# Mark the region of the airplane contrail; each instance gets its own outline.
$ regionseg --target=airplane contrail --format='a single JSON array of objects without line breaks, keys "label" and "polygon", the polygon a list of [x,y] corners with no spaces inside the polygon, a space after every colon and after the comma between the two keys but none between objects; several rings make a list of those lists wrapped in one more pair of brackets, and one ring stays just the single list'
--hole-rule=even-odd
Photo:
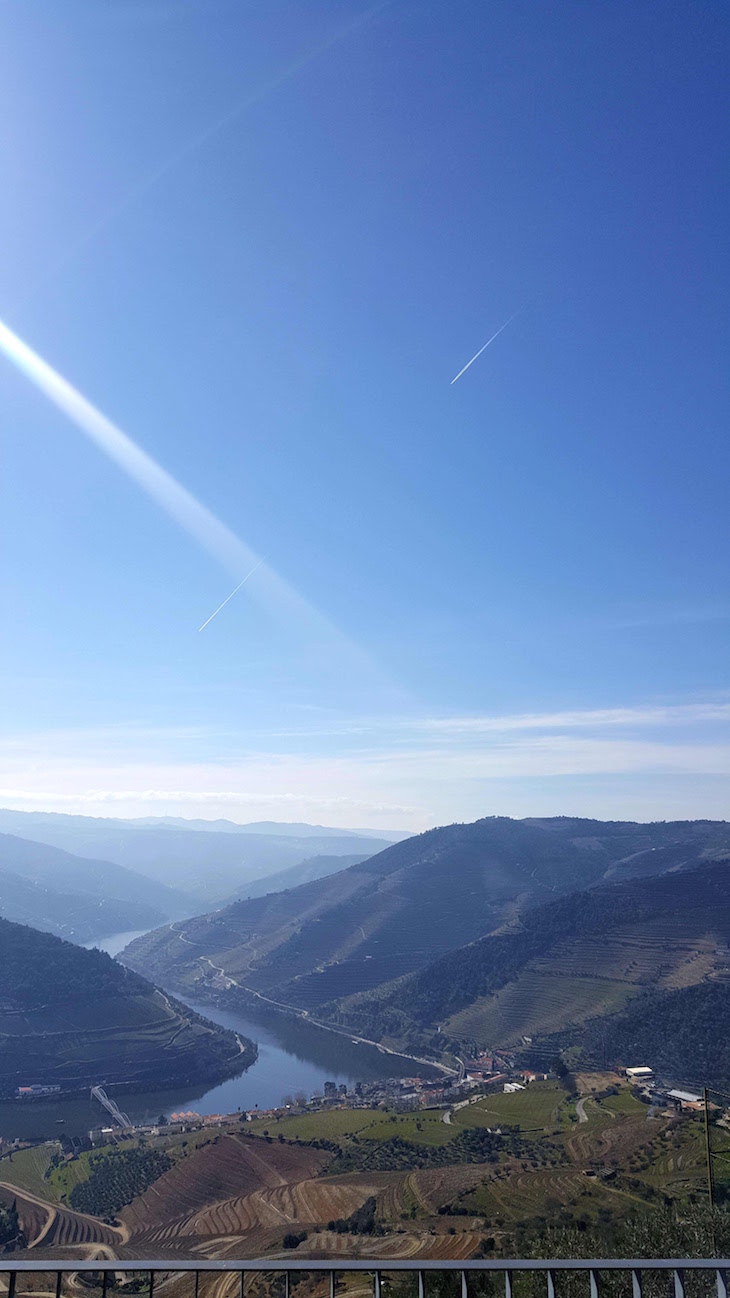
[{"label": "airplane contrail", "polygon": [[520,308],[513,313],[487,341],[467,363],[451,381],[451,386],[464,374],[486,349],[517,316],[522,308]]},{"label": "airplane contrail", "polygon": [[114,462],[183,529],[224,566],[236,580],[256,566],[262,568],[262,580],[255,583],[254,598],[278,619],[296,627],[300,638],[304,635],[319,643],[345,650],[352,661],[366,662],[364,653],[255,552],[191,493],[0,320],[0,351],[22,373],[92,442]]},{"label": "airplane contrail", "polygon": [[200,632],[204,629],[241,588],[260,566],[263,561],[259,561],[246,575],[243,579],[202,625],[198,630]]}]

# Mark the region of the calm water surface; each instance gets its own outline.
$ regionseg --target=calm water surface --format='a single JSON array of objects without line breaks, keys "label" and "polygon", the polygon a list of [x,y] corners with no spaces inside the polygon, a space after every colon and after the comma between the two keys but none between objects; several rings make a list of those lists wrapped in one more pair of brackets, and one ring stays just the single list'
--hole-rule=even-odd
[{"label": "calm water surface", "polygon": [[[135,1121],[154,1120],[162,1113],[191,1109],[202,1115],[277,1105],[286,1094],[322,1092],[325,1080],[350,1083],[413,1073],[416,1065],[366,1046],[356,1045],[343,1036],[276,1015],[234,1012],[190,1000],[186,1002],[197,1012],[259,1043],[258,1061],[244,1073],[215,1086],[115,1095],[120,1107]],[[3,1103],[0,1107],[0,1136],[5,1138],[84,1133],[98,1124],[103,1111],[97,1103],[86,1097],[49,1102]],[[90,944],[115,955],[142,932],[119,933]]]}]

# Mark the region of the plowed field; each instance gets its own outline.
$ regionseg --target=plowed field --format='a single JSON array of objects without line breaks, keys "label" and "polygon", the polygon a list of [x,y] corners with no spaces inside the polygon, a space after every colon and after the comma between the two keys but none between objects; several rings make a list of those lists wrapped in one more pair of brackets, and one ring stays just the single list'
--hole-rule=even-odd
[{"label": "plowed field", "polygon": [[329,1155],[312,1149],[274,1142],[270,1144],[232,1135],[225,1135],[199,1149],[176,1165],[122,1211],[121,1217],[133,1234],[150,1232],[155,1226],[174,1221],[202,1209],[207,1205],[234,1197],[243,1198],[259,1189],[279,1186],[313,1177],[327,1162]]}]

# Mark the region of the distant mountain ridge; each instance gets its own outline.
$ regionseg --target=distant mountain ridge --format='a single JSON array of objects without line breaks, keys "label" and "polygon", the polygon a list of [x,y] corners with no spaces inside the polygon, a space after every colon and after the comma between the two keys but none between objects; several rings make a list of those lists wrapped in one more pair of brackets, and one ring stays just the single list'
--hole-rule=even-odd
[{"label": "distant mountain ridge", "polygon": [[647,874],[697,863],[705,853],[730,851],[730,826],[723,822],[686,822],[651,824],[594,821],[571,818],[513,820],[494,816],[469,824],[440,827],[396,844],[352,867],[285,892],[243,901],[180,925],[185,942],[164,930],[143,937],[126,949],[125,960],[150,976],[205,990],[205,959],[210,958],[243,987],[280,1003],[316,1013],[354,995],[367,993],[517,921],[519,916],[546,901],[600,884],[608,878]]},{"label": "distant mountain ridge", "polygon": [[345,838],[349,837],[370,838],[380,841],[396,842],[412,836],[410,831],[349,828],[337,828],[300,822],[287,822],[265,821],[244,823],[236,822],[223,818],[212,820],[166,816],[137,818],[127,822],[133,824],[196,830],[206,832],[217,832],[247,834],[263,834],[268,836],[304,838]]},{"label": "distant mountain ridge", "polygon": [[241,886],[226,904],[230,905],[242,900],[264,896],[273,893],[287,890],[341,871],[368,859],[368,855],[356,854],[347,856],[316,855],[288,869]]},{"label": "distant mountain ridge", "polygon": [[255,1047],[229,1031],[205,1020],[102,952],[81,948],[48,934],[0,918],[0,1095],[10,1098],[19,1086],[56,1085],[71,1093],[98,1084],[142,1090],[220,1080],[254,1061]]},{"label": "distant mountain ridge", "polygon": [[184,895],[148,879],[134,871],[110,862],[77,857],[60,849],[8,834],[0,834],[0,913],[8,919],[33,926],[80,943],[120,931],[148,928],[170,919],[181,918],[190,914],[190,901]]},{"label": "distant mountain ridge", "polygon": [[291,868],[316,855],[371,855],[388,845],[386,841],[347,833],[340,838],[329,831],[323,836],[270,835],[245,832],[219,832],[138,821],[7,810],[0,810],[0,830],[53,846],[81,857],[101,858],[137,871],[151,880],[188,896],[187,913],[221,903],[243,884]]}]

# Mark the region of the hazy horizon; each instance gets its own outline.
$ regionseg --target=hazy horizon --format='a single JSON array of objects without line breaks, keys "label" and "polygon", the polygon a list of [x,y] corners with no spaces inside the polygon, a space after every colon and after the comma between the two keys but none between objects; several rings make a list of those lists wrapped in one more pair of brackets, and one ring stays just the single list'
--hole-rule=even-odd
[{"label": "hazy horizon", "polygon": [[159,814],[421,829],[495,813],[655,819],[722,816],[730,770],[728,541],[726,533],[727,193],[724,185],[727,17],[714,6],[676,6],[660,18],[650,3],[536,9],[521,4],[273,3],[242,6],[234,0],[51,5],[44,0],[0,14],[0,137],[9,199],[0,212],[0,392],[4,429],[1,689],[0,801],[8,806],[132,817]]}]

